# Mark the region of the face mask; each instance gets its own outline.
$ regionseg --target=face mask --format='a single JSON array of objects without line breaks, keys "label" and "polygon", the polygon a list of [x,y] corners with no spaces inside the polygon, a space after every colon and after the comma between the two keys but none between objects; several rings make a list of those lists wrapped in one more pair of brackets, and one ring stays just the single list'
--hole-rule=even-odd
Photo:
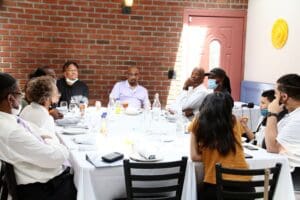
[{"label": "face mask", "polygon": [[14,108],[11,109],[11,114],[18,116],[20,113],[22,109],[22,105],[20,105],[19,104],[18,109]]},{"label": "face mask", "polygon": [[218,84],[217,84],[215,79],[208,79],[208,89],[216,89],[218,86]]},{"label": "face mask", "polygon": [[71,79],[66,78],[66,81],[68,85],[73,85],[78,79],[71,80]]},{"label": "face mask", "polygon": [[266,117],[268,113],[268,109],[261,109],[260,111],[262,116]]}]

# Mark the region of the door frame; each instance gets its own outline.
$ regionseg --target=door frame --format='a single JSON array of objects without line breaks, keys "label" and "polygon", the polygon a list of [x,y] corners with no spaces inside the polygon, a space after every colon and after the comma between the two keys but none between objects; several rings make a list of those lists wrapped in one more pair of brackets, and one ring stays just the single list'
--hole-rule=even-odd
[{"label": "door frame", "polygon": [[[242,49],[241,68],[241,81],[244,80],[245,50],[245,46],[246,34],[245,36],[246,30],[247,10],[224,10],[204,9],[184,9],[183,24],[183,48],[182,50],[183,54],[183,58],[182,67],[187,66],[187,61],[188,55],[187,57],[188,41],[188,36],[186,33],[189,23],[189,17],[197,16],[198,17],[211,17],[230,18],[242,18],[244,21],[243,33],[244,35],[242,43]],[[187,72],[187,68],[183,71]],[[187,73],[186,76],[190,76]]]}]

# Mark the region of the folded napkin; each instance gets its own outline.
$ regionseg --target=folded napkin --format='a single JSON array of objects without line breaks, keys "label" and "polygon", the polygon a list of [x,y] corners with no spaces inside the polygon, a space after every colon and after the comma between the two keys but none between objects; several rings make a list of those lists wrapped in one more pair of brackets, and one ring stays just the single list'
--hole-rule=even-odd
[{"label": "folded napkin", "polygon": [[74,136],[73,141],[78,144],[92,145],[96,144],[96,142],[95,138],[89,135],[90,136],[84,135],[79,135],[75,137]]},{"label": "folded napkin", "polygon": [[80,118],[76,117],[72,117],[68,118],[58,119],[55,121],[57,125],[63,126],[71,124],[77,124],[80,120]]},{"label": "folded napkin", "polygon": [[144,150],[139,149],[141,150],[138,150],[138,154],[142,157],[147,160],[151,160],[156,159],[156,155],[155,152],[147,150],[148,149],[142,149]]}]

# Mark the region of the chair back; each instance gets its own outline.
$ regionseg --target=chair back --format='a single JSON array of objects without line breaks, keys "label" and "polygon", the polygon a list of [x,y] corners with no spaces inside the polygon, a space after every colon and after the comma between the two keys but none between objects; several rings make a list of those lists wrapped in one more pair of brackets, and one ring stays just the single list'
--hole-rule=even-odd
[{"label": "chair back", "polygon": [[141,199],[173,199],[180,200],[182,192],[185,174],[187,161],[187,157],[182,157],[182,159],[177,161],[156,163],[148,163],[132,162],[127,159],[123,160],[124,168],[125,179],[126,185],[127,199],[131,200],[136,198]]},{"label": "chair back", "polygon": [[11,196],[12,200],[16,200],[18,199],[17,196],[16,187],[17,185],[14,171],[14,167],[10,164],[6,162],[1,160],[1,164],[0,181],[0,200],[7,200],[9,195]]},{"label": "chair back", "polygon": [[[264,198],[264,200],[272,200],[277,184],[282,164],[278,163],[273,167],[265,169],[240,169],[224,168],[221,164],[217,163],[216,166],[216,172],[217,194],[217,200],[230,199],[238,199],[240,200],[245,199],[250,200],[248,199]],[[224,179],[223,176],[225,174],[244,176],[252,176],[252,180],[246,181],[238,180],[234,180]],[[251,187],[253,189],[251,192]]]}]

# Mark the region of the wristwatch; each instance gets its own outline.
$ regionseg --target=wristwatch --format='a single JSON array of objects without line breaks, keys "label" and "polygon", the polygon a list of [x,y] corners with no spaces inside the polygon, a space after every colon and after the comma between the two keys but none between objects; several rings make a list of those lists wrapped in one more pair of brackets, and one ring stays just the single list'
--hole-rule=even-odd
[{"label": "wristwatch", "polygon": [[267,115],[267,117],[275,116],[278,120],[278,113],[268,112]]}]

